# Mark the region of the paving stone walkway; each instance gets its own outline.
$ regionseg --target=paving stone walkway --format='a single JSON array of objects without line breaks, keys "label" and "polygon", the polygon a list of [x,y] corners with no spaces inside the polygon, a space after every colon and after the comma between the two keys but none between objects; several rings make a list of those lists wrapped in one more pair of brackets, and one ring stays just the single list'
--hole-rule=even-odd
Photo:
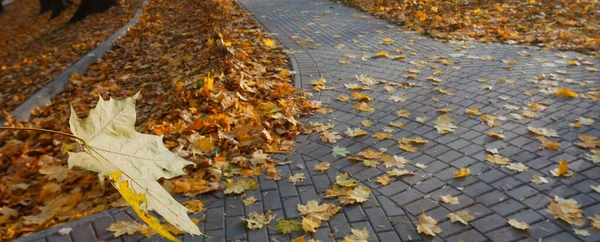
[{"label": "paving stone walkway", "polygon": [[[589,185],[599,185],[600,166],[584,158],[585,151],[574,145],[580,134],[600,137],[600,122],[574,129],[569,126],[576,118],[590,114],[600,116],[600,104],[589,99],[565,99],[538,92],[537,85],[528,81],[541,75],[561,77],[560,87],[569,87],[579,93],[586,93],[591,86],[599,87],[600,74],[587,71],[586,67],[600,68],[599,64],[570,66],[566,63],[578,56],[594,62],[591,57],[569,52],[541,51],[501,44],[460,43],[454,44],[441,43],[413,33],[399,32],[398,27],[330,1],[298,0],[239,0],[240,5],[252,14],[288,49],[293,49],[292,63],[298,73],[297,84],[312,91],[309,81],[324,77],[332,90],[313,92],[313,99],[322,101],[333,113],[315,115],[302,121],[335,124],[334,130],[341,133],[348,127],[363,127],[369,134],[358,138],[345,137],[335,144],[322,142],[317,133],[298,137],[296,149],[290,155],[274,155],[276,160],[289,160],[291,164],[278,167],[285,178],[292,173],[304,172],[308,176],[304,182],[293,185],[285,179],[276,182],[259,177],[260,189],[246,192],[259,200],[255,206],[243,206],[240,196],[224,196],[219,191],[199,197],[209,206],[206,212],[194,215],[203,219],[199,228],[213,238],[182,236],[183,241],[289,241],[301,233],[284,236],[272,229],[275,225],[259,230],[246,230],[241,218],[252,212],[274,211],[278,218],[299,219],[297,205],[312,200],[335,202],[331,199],[323,199],[323,193],[334,183],[336,175],[346,172],[372,189],[372,197],[364,204],[347,206],[316,231],[314,238],[323,241],[339,241],[354,228],[367,228],[374,241],[504,241],[600,241],[600,232],[589,229],[589,222],[583,228],[590,230],[591,236],[584,237],[574,234],[572,227],[556,220],[545,210],[553,196],[576,199],[581,205],[585,216],[600,214],[600,194],[593,192]],[[16,241],[91,241],[95,239],[107,241],[159,241],[159,237],[125,236],[116,239],[105,229],[115,221],[136,219],[130,209],[112,210],[23,238]],[[386,173],[383,165],[373,168],[331,155],[331,148],[336,145],[346,147],[355,155],[361,151],[385,148],[389,154],[400,155],[413,161],[407,168],[416,172],[416,176],[393,179],[391,184],[382,187],[374,179]],[[374,85],[372,91],[361,92],[371,97],[375,112],[359,112],[351,107],[355,103],[337,101],[338,95],[352,94],[343,84],[356,83],[355,76],[360,74],[389,81],[420,83],[421,87],[399,88],[393,93],[386,92],[382,85]],[[558,131],[561,150],[540,149],[540,142],[527,130],[527,126],[552,128]],[[529,167],[528,172],[518,173],[485,161],[486,148],[497,148],[500,154]],[[533,101],[549,103],[549,108],[534,119],[514,119],[506,105],[525,106]],[[438,220],[443,231],[436,238],[418,235],[415,228],[418,215],[423,212]],[[449,107],[458,127],[453,134],[440,135],[436,131],[433,122],[440,114],[435,110]],[[422,137],[430,141],[415,152],[403,152],[394,140],[402,137]],[[465,108],[478,107],[481,113],[507,117],[498,128],[490,128],[477,116],[465,114]],[[393,140],[378,141],[370,136],[380,131],[392,121],[398,121],[407,125],[393,132]],[[445,215],[463,209],[468,210],[476,219],[467,226],[451,223]],[[575,176],[568,178],[552,178],[548,171],[566,158]],[[371,56],[380,51],[398,55],[392,50],[406,47],[404,60],[393,60],[382,58],[361,60],[361,56]],[[439,87],[457,94],[452,97],[436,92],[433,82],[426,80],[436,71],[443,71]],[[509,217],[529,223],[532,228],[526,232],[516,230],[507,224]],[[439,197],[447,194],[458,196],[460,205],[440,204]],[[464,179],[453,179],[453,172],[467,166],[472,174]],[[314,165],[325,160],[333,166],[325,173],[311,170]],[[532,174],[548,177],[549,183],[538,185],[530,181]],[[73,233],[66,236],[57,235],[55,231],[63,227],[74,227]],[[394,112],[399,109],[410,110],[411,118],[399,118]],[[506,139],[496,140],[488,136],[489,131],[503,132]],[[413,79],[406,79],[407,68],[422,71]],[[396,103],[388,99],[391,95],[408,97],[407,101]],[[440,63],[435,56],[445,56],[453,65]],[[366,118],[375,124],[365,129],[360,122]],[[425,123],[415,122],[415,117],[424,115],[429,118]],[[395,41],[390,45],[379,44],[387,37]],[[498,82],[501,78],[517,81],[512,84]],[[587,87],[568,80],[588,81]],[[478,78],[489,78],[489,83],[479,83]],[[426,168],[415,167],[417,163],[425,164]],[[338,60],[347,60],[351,64],[341,64]],[[524,95],[525,90],[533,92],[532,96]],[[493,86],[492,90],[483,89],[485,85]],[[348,58],[349,52],[357,58]]]}]

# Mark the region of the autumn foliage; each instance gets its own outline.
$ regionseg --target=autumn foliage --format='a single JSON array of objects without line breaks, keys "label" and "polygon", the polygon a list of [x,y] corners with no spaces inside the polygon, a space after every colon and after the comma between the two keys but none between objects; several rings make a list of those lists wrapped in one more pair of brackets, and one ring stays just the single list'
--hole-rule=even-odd
[{"label": "autumn foliage", "polygon": [[408,0],[344,0],[346,4],[357,7],[377,16],[385,18],[402,25],[402,29],[428,34],[437,39],[448,40],[472,40],[486,42],[507,42],[522,43],[564,50],[573,50],[600,56],[600,5],[597,1],[587,0],[580,1],[546,0],[475,1],[455,0],[422,0],[418,1]]},{"label": "autumn foliage", "polygon": [[[68,133],[69,104],[73,105],[79,117],[85,117],[96,104],[99,96],[121,98],[129,96],[141,90],[140,98],[136,104],[137,114],[136,131],[164,136],[164,145],[195,165],[188,166],[187,175],[182,178],[162,182],[164,187],[173,193],[191,196],[219,189],[234,193],[257,187],[255,182],[250,176],[267,173],[267,179],[282,179],[273,162],[265,153],[286,152],[293,148],[295,136],[301,132],[301,123],[295,119],[302,115],[309,114],[322,106],[319,102],[309,100],[302,91],[293,87],[286,56],[278,46],[266,46],[263,40],[269,37],[232,1],[157,1],[150,2],[140,17],[140,22],[99,62],[93,65],[85,76],[73,76],[63,93],[53,99],[51,105],[36,110],[29,121],[17,123],[10,119],[5,126],[46,128]],[[7,240],[96,213],[109,208],[127,205],[113,187],[101,188],[96,174],[77,168],[67,169],[65,151],[76,149],[67,137],[32,131],[3,131],[0,135],[0,189],[1,205],[18,213],[0,214],[1,240]],[[249,177],[241,180],[233,175]]]},{"label": "autumn foliage", "polygon": [[0,120],[7,115],[3,113],[11,111],[77,61],[84,55],[95,48],[129,20],[143,0],[129,0],[124,4],[110,9],[106,12],[90,16],[86,19],[77,23],[67,24],[76,9],[79,1],[75,0],[65,12],[54,19],[50,19],[50,12],[38,16],[40,9],[39,0],[19,0],[6,6],[7,11],[0,16],[2,31],[0,31],[0,89],[2,93],[0,97]]}]

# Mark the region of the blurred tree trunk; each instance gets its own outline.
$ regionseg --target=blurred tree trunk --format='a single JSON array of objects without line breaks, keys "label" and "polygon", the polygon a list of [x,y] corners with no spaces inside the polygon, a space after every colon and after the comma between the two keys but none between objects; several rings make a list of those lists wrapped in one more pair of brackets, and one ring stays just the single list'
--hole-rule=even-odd
[{"label": "blurred tree trunk", "polygon": [[2,0],[0,0],[0,14],[4,12],[5,11],[3,5]]},{"label": "blurred tree trunk", "polygon": [[96,13],[103,12],[107,10],[111,7],[117,4],[117,0],[82,0],[80,3],[78,8],[73,16],[69,22],[72,23],[83,19],[87,16],[91,14]]},{"label": "blurred tree trunk", "polygon": [[40,14],[42,14],[48,11],[52,12],[51,18],[55,18],[56,17],[65,10],[68,6],[66,1],[64,0],[40,0]]}]

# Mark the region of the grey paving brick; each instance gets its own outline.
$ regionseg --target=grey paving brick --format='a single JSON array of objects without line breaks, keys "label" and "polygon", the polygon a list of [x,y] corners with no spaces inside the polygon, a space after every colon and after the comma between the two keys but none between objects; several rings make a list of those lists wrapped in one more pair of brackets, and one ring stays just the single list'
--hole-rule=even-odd
[{"label": "grey paving brick", "polygon": [[477,230],[482,232],[485,233],[492,230],[505,226],[507,220],[504,218],[496,214],[492,214],[483,218],[478,219],[472,222],[471,221],[471,225],[477,229]]},{"label": "grey paving brick", "polygon": [[513,241],[523,239],[527,237],[528,236],[526,232],[515,229],[510,226],[506,226],[506,227],[486,233],[487,236],[493,241]]},{"label": "grey paving brick", "polygon": [[388,222],[388,217],[381,208],[369,208],[364,210],[367,215],[368,219],[376,232],[386,231],[392,229],[392,227],[389,221]]},{"label": "grey paving brick", "polygon": [[506,199],[500,203],[490,207],[490,209],[491,209],[497,213],[502,216],[505,216],[516,212],[521,210],[525,208],[525,206],[521,203],[520,202],[513,199]]},{"label": "grey paving brick", "polygon": [[461,241],[459,240],[471,241],[475,242],[482,241],[487,241],[487,238],[475,230],[473,229],[472,229],[456,235],[448,238],[447,241]]},{"label": "grey paving brick", "polygon": [[389,216],[393,216],[404,215],[404,212],[402,208],[397,204],[385,196],[377,196],[377,198],[379,202],[384,210],[386,215]]}]

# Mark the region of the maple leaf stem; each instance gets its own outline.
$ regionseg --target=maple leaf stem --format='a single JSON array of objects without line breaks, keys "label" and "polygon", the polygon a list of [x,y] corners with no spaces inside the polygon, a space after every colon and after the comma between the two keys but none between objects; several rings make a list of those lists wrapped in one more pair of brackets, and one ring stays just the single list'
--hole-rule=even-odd
[{"label": "maple leaf stem", "polygon": [[79,141],[85,146],[86,146],[86,142],[82,139],[74,135],[59,131],[53,130],[44,129],[38,128],[31,128],[11,127],[0,127],[0,129],[13,130],[29,130],[34,131],[45,132],[63,135],[68,137]]}]

